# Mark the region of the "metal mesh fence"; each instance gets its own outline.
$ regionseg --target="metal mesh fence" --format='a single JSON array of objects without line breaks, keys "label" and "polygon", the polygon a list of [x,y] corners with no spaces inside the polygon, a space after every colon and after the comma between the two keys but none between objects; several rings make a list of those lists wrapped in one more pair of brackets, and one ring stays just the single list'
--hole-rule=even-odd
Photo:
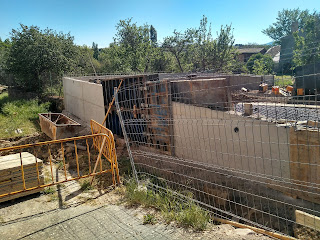
[{"label": "metal mesh fence", "polygon": [[[215,216],[289,235],[300,229],[313,232],[319,231],[320,201],[320,180],[319,109],[315,92],[307,99],[305,94],[302,99],[292,90],[285,88],[272,88],[275,80],[273,76],[213,74],[187,75],[164,78],[154,75],[148,77],[143,81],[135,81],[124,84],[118,93],[116,102],[124,135],[135,167],[138,180],[144,180],[155,189],[171,189],[180,196],[189,196],[192,192],[193,199],[201,206],[212,212]],[[269,81],[269,86],[260,85]],[[314,78],[319,78],[319,74],[315,74]]]}]

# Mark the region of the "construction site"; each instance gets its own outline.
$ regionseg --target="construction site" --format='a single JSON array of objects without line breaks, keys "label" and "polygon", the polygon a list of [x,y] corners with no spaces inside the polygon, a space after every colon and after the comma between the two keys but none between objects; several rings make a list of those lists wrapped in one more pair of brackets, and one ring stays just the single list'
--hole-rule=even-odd
[{"label": "construction site", "polygon": [[[130,174],[137,183],[153,192],[170,191],[179,198],[191,200],[210,213],[214,221],[252,230],[257,233],[280,239],[289,239],[293,237],[315,239],[319,237],[320,220],[319,163],[320,150],[319,137],[319,110],[316,93],[308,94],[306,88],[303,95],[296,93],[301,89],[298,79],[293,87],[281,88],[275,86],[274,75],[246,75],[199,73],[195,74],[160,74],[116,75],[63,77],[64,109],[63,113],[39,113],[39,121],[42,131],[50,141],[38,139],[6,146],[0,149],[1,183],[0,201],[4,202],[39,192],[54,186],[60,189],[62,185],[72,186],[74,182],[96,183],[102,191],[107,186],[118,186],[122,183],[119,171],[124,165],[130,165]],[[71,188],[69,195],[64,193],[59,201],[60,206],[74,195]],[[124,155],[127,162],[119,161]]]}]

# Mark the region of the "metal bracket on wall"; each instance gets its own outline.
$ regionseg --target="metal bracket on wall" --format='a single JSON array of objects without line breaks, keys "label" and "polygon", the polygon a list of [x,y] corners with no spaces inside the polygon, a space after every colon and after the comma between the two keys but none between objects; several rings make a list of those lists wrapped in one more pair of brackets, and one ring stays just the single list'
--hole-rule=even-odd
[{"label": "metal bracket on wall", "polygon": [[129,156],[132,169],[134,179],[135,179],[138,184],[139,184],[139,180],[138,179],[132,154],[130,147],[129,139],[128,138],[124,123],[122,116],[121,111],[119,104],[118,97],[118,90],[116,86],[114,89],[115,103],[117,111],[117,112],[122,130]]}]

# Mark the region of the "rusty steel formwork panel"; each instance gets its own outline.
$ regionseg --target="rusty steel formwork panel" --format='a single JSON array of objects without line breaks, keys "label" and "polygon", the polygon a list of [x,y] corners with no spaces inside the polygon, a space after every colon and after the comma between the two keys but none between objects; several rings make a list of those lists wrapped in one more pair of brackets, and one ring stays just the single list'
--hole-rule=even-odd
[{"label": "rusty steel formwork panel", "polygon": [[70,137],[74,137],[77,132],[77,128],[81,125],[75,121],[61,113],[39,113],[40,126],[42,131],[43,132],[53,140],[66,138]]},{"label": "rusty steel formwork panel", "polygon": [[[114,88],[119,86],[122,81],[121,90],[118,95],[119,99],[122,101],[126,99],[131,99],[128,103],[131,109],[135,109],[134,113],[131,110],[126,112],[124,115],[124,119],[129,119],[133,118],[137,119],[137,115],[140,116],[141,108],[141,104],[144,100],[143,93],[143,89],[146,79],[148,79],[148,75],[127,75],[123,76],[119,76],[111,78],[101,79],[101,83],[103,88],[104,101],[105,109],[109,109],[109,105],[112,101],[114,94]],[[120,127],[118,115],[116,113],[115,107],[112,107],[107,117],[106,122],[106,126],[115,134],[122,136],[122,131]],[[143,128],[144,123],[138,123],[138,127]],[[143,131],[141,129],[140,133]]]},{"label": "rusty steel formwork panel", "polygon": [[144,95],[145,104],[143,106],[143,116],[146,122],[146,129],[145,133],[147,141],[149,145],[169,154],[173,154],[172,143],[173,143],[172,138],[172,125],[170,122],[172,118],[171,113],[171,99],[170,82],[171,81],[167,80],[160,83],[159,81],[148,81],[145,88]]},{"label": "rusty steel formwork panel", "polygon": [[231,97],[230,92],[228,86],[229,86],[227,78],[208,78],[202,77],[200,78],[189,79],[171,80],[171,86],[172,90],[173,100],[174,101],[195,105],[204,105],[212,109],[223,110],[229,110],[231,101]]}]

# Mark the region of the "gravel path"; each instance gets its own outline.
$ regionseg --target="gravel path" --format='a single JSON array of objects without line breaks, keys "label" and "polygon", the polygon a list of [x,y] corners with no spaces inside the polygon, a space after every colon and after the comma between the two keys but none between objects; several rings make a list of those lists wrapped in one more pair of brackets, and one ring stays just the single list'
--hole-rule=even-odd
[{"label": "gravel path", "polygon": [[[296,121],[303,121],[308,120],[319,121],[320,119],[320,108],[310,107],[302,107],[297,105],[295,106],[277,104],[273,104],[267,103],[269,104],[257,103],[252,103],[253,105],[253,114],[259,115],[268,119],[273,119],[275,120],[284,119]],[[244,104],[240,103],[235,105],[235,110],[238,112],[243,113],[244,111],[243,105]]]}]

